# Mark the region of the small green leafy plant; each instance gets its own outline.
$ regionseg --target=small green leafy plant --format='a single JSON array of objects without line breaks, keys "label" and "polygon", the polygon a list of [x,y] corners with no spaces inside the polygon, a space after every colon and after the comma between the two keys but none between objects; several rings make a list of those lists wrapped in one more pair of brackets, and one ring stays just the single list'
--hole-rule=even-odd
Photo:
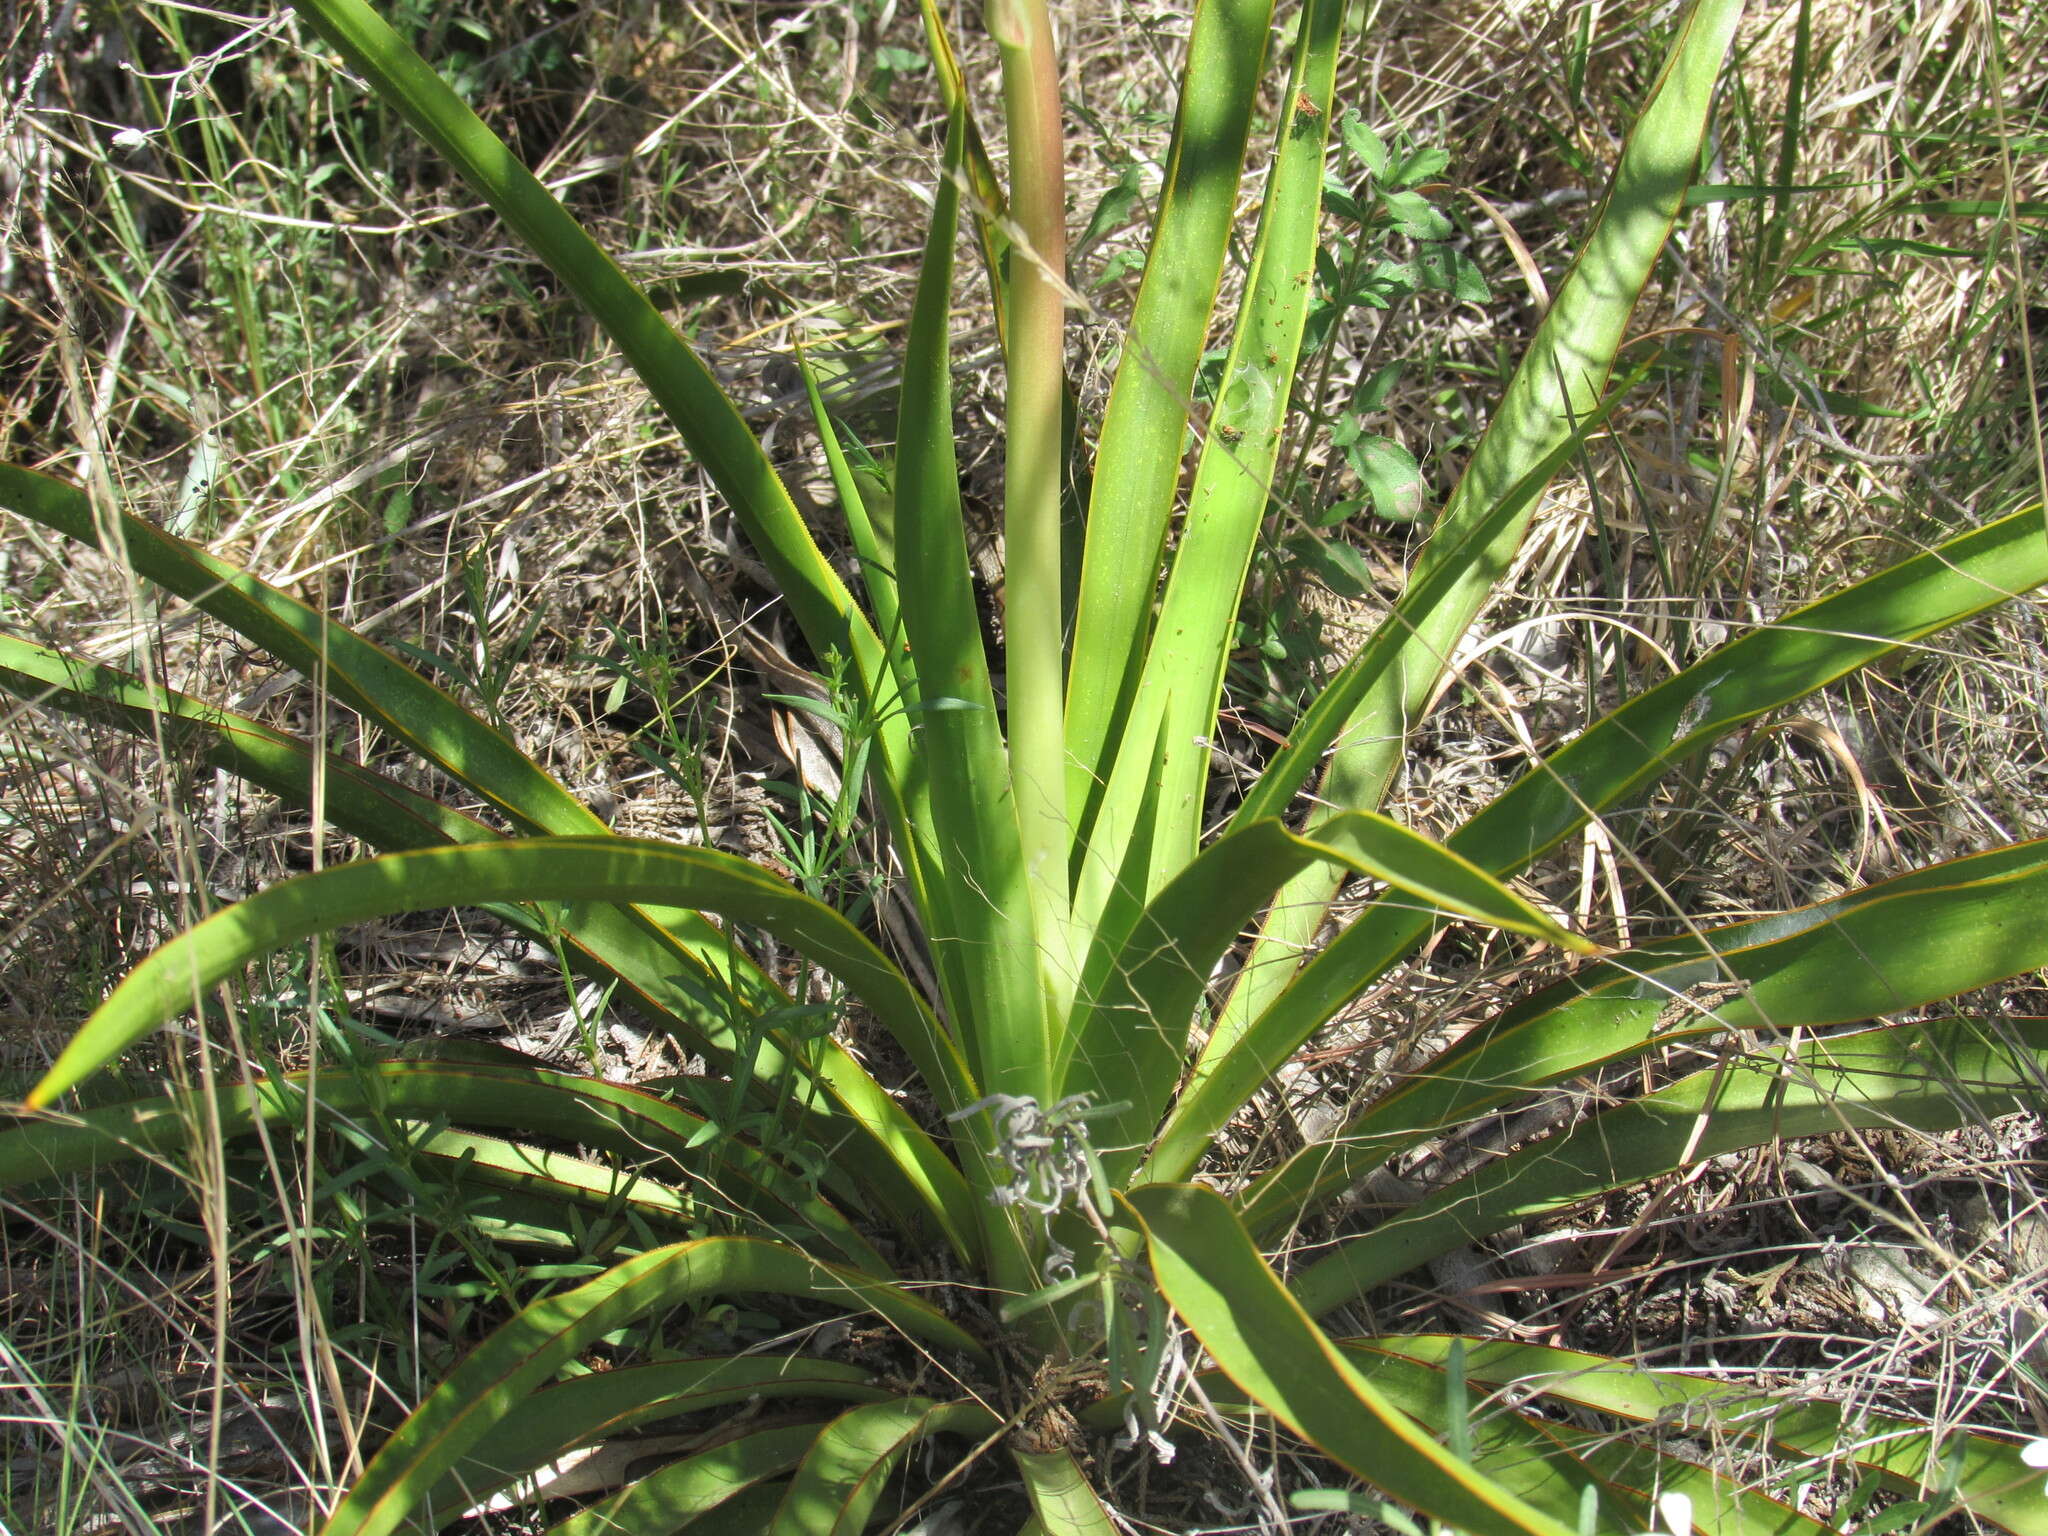
[{"label": "small green leafy plant", "polygon": [[[486,802],[510,834],[248,719],[26,641],[0,637],[0,680],[35,699],[176,737],[209,762],[309,805],[385,853],[283,882],[200,923],[136,967],[81,1028],[0,1142],[0,1180],[19,1183],[181,1145],[199,1119],[190,1095],[56,1113],[49,1106],[265,951],[354,921],[451,905],[483,906],[549,942],[712,1065],[656,1093],[465,1052],[402,1056],[320,1079],[317,1112],[419,1126],[414,1151],[497,1193],[508,1228],[585,1235],[600,1212],[618,1263],[519,1310],[424,1397],[326,1517],[329,1536],[438,1526],[570,1451],[646,1422],[763,1397],[792,1405],[765,1429],[747,1420],[550,1529],[851,1532],[899,1519],[885,1473],[940,1433],[1007,1455],[1043,1532],[1114,1529],[1076,1454],[1078,1423],[1115,1429],[1164,1454],[1188,1374],[1220,1411],[1264,1410],[1375,1491],[1327,1507],[1405,1507],[1471,1533],[1633,1531],[1680,1507],[1700,1531],[1823,1531],[1817,1520],[1739,1481],[1555,1406],[1669,1428],[1710,1418],[1719,1434],[1955,1501],[2014,1532],[2048,1531],[2048,1509],[2016,1443],[1791,1402],[1524,1342],[1408,1335],[1332,1340],[1316,1320],[1471,1242],[1734,1149],[1840,1128],[1955,1125],[2029,1102],[2048,1054],[2048,1025],[1995,1019],[1871,1024],[2048,963],[2048,844],[2024,843],[1922,869],[1804,908],[1598,955],[1507,883],[1550,849],[1736,728],[2048,579],[2039,510],[1980,526],[1726,645],[1596,721],[1439,844],[1378,811],[1450,654],[1500,580],[1544,488],[1616,407],[1609,386],[1633,307],[1686,200],[1739,5],[1696,0],[1677,26],[1596,220],[1386,622],[1305,707],[1215,836],[1204,835],[1219,700],[1311,324],[1401,285],[1475,297],[1483,287],[1419,188],[1442,164],[1390,147],[1332,100],[1343,5],[1311,0],[1299,14],[1240,311],[1206,421],[1191,411],[1274,26],[1265,0],[1203,0],[1194,13],[1174,140],[1122,361],[1096,439],[1076,604],[1062,604],[1066,281],[1061,104],[1044,0],[990,0],[1011,150],[1007,192],[985,154],[936,8],[926,23],[949,126],[906,350],[891,494],[879,497],[812,390],[865,600],[831,566],[742,416],[660,314],[485,125],[361,0],[296,0],[326,41],[470,183],[603,325],[719,488],[817,656],[841,659],[832,719],[847,747],[845,792],[786,827],[830,895],[863,783],[921,930],[901,965],[840,909],[726,852],[616,836],[499,731],[385,650],[197,548],[30,469],[0,468],[0,505],[119,557],[276,656]],[[1418,1064],[1346,1124],[1226,1193],[1195,1180],[1215,1139],[1315,1033],[1446,921],[1480,923],[1590,958]],[[992,662],[971,577],[952,436],[948,326],[961,209],[998,291],[1008,377],[1002,666]],[[1267,1246],[1410,1151],[1590,1073],[1668,1055],[1676,1074],[1468,1168],[1278,1273]],[[574,1369],[655,1313],[740,1295],[778,1295],[882,1318],[931,1368],[754,1351]],[[308,1078],[278,1071],[217,1091],[227,1132],[305,1121]],[[843,1002],[893,1041],[933,1113],[916,1115],[824,1027]],[[1414,467],[1356,432],[1333,438],[1380,516],[1414,516]],[[793,994],[739,940],[765,932],[812,969]],[[1377,882],[1362,916],[1315,942],[1344,879]],[[1413,244],[1405,267],[1369,267],[1365,231],[1386,222]],[[1332,124],[1363,179],[1329,193]],[[939,1274],[979,1297],[943,1306],[918,1283]],[[1467,1422],[1467,1384],[1512,1406]],[[477,667],[465,678],[490,712],[502,686]],[[1199,446],[1183,504],[1184,439],[1194,418]],[[1325,205],[1357,233],[1322,244]]]}]

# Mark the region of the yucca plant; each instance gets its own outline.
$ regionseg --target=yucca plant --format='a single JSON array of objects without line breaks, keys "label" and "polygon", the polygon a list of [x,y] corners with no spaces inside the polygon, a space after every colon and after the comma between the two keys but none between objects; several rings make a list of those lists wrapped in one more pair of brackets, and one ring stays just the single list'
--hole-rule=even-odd
[{"label": "yucca plant", "polygon": [[[246,718],[20,639],[0,639],[0,680],[34,699],[168,736],[388,852],[284,882],[205,920],[140,964],[87,1020],[0,1141],[0,1179],[21,1183],[185,1144],[199,1125],[303,1124],[311,1078],[293,1073],[65,1113],[51,1108],[110,1060],[270,949],[359,920],[450,905],[483,906],[554,943],[711,1064],[711,1074],[642,1090],[453,1050],[322,1075],[311,1113],[414,1128],[413,1151],[492,1191],[508,1235],[566,1240],[609,1218],[613,1268],[518,1311],[423,1399],[327,1517],[330,1536],[436,1526],[573,1450],[645,1423],[759,1397],[792,1405],[766,1429],[743,1421],[551,1529],[853,1532],[891,1514],[885,1474],[922,1440],[954,1434],[962,1465],[1002,1449],[1048,1534],[1113,1529],[1076,1453],[1090,1424],[1164,1452],[1187,1373],[1224,1412],[1262,1409],[1380,1494],[1468,1532],[1641,1531],[1685,1505],[1701,1531],[1823,1531],[1816,1519],[1645,1437],[1595,1430],[1557,1405],[1669,1429],[1708,1414],[1722,1434],[1957,1502],[2014,1531],[2048,1531],[2048,1503],[2011,1442],[1729,1393],[1711,1383],[1530,1344],[1428,1335],[1332,1340],[1315,1321],[1418,1267],[1518,1224],[1773,1138],[1874,1126],[1951,1127],[2033,1101],[2048,1025],[1995,1018],[1872,1024],[2048,963],[2048,844],[2020,844],[1910,873],[1815,906],[1604,954],[1444,1047],[1335,1132],[1226,1191],[1197,1181],[1205,1151],[1297,1050],[1444,921],[1473,921],[1585,956],[1595,952],[1508,884],[1561,840],[1738,727],[2048,579],[2039,509],[1968,531],[1727,645],[1592,724],[1440,845],[1378,812],[1446,659],[1496,587],[1545,487],[1617,405],[1609,384],[1630,316],[1692,181],[1739,5],[1696,0],[1680,21],[1586,241],[1385,624],[1313,701],[1213,838],[1203,823],[1223,673],[1293,394],[1325,182],[1342,4],[1309,0],[1298,15],[1243,299],[1213,410],[1191,408],[1275,22],[1268,0],[1199,0],[1144,279],[1094,452],[1077,604],[1061,604],[1065,283],[1060,99],[1044,0],[991,0],[986,19],[1002,57],[1010,180],[1003,192],[934,6],[926,27],[951,110],[903,371],[894,498],[871,502],[813,391],[866,604],[835,573],[737,409],[650,303],[476,116],[359,0],[296,0],[302,15],[498,212],[590,310],[646,383],[750,537],[817,657],[840,657],[855,692],[846,737],[923,930],[917,966],[896,963],[846,917],[731,854],[616,836],[497,731],[386,651],[240,570],[34,470],[0,468],[0,504],[118,557],[296,669],[489,804],[504,831]],[[970,573],[953,445],[947,325],[963,204],[998,295],[1009,385],[1001,667],[992,666]],[[1659,1084],[1472,1165],[1279,1274],[1266,1246],[1415,1149],[1550,1089],[1642,1058],[1676,1063]],[[740,1293],[875,1313],[928,1368],[752,1353],[574,1369],[652,1313]],[[793,1000],[741,942],[758,929],[802,956],[913,1064],[930,1114],[914,1114],[833,1037],[791,1027]],[[1329,903],[1347,876],[1378,883],[1362,915],[1317,948]],[[1466,1423],[1466,1383],[1505,1390],[1500,1411]],[[1193,417],[1201,445],[1183,506],[1184,440]],[[692,1236],[712,1195],[729,1228]]]}]

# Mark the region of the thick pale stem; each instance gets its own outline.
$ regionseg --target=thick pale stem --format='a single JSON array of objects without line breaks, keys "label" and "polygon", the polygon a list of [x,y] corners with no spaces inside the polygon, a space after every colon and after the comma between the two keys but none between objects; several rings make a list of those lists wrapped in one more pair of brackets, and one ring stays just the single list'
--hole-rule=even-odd
[{"label": "thick pale stem", "polygon": [[1005,625],[1008,684],[1008,751],[1053,1017],[1062,1017],[1074,983],[1067,868],[1071,838],[1064,789],[1064,701],[1060,519],[1065,241],[1063,142],[1056,62],[1045,0],[989,0],[987,22],[1001,49],[1011,177],[1010,211],[1016,227],[1009,272],[1008,381],[1005,516],[1006,574]]}]

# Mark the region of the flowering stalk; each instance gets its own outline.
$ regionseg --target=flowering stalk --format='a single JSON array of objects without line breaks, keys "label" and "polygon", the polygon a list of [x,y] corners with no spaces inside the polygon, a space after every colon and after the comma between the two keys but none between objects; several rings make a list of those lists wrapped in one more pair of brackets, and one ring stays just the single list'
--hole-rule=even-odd
[{"label": "flowering stalk", "polygon": [[1009,274],[1007,442],[1004,520],[1007,574],[1004,617],[1008,682],[1008,751],[1020,830],[1047,983],[1049,1017],[1063,1017],[1075,983],[1067,870],[1071,833],[1065,798],[1060,502],[1065,260],[1064,157],[1056,58],[1045,0],[988,0],[986,23],[1000,46],[1009,137],[1013,238]]}]

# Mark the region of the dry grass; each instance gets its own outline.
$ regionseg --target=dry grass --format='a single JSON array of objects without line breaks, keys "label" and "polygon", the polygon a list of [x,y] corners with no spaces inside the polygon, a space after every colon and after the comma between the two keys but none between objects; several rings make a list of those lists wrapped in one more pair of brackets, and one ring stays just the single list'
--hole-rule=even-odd
[{"label": "dry grass", "polygon": [[[792,814],[784,783],[818,771],[802,716],[760,697],[803,687],[812,659],[777,615],[766,580],[635,385],[531,264],[283,20],[180,8],[89,17],[45,4],[12,6],[0,128],[0,454],[84,477],[377,636],[496,666],[535,621],[497,704],[517,741],[625,829],[704,839],[789,867],[765,811]],[[1689,224],[1636,328],[1665,333],[1668,365],[1539,519],[1513,590],[1476,637],[1400,789],[1405,817],[1443,829],[1622,691],[1942,531],[2041,493],[2040,225],[1914,205],[2048,198],[2048,32],[2039,7],[1816,0],[1801,82],[1795,198],[1719,203]],[[410,1398],[494,1303],[495,1281],[458,1236],[306,1199],[323,1176],[350,1191],[357,1148],[323,1140],[312,1165],[210,1159],[7,1208],[0,1448],[12,1530],[182,1530],[252,1500],[291,1528],[348,1463],[365,1415]],[[892,368],[941,127],[913,10],[699,2],[556,15],[527,3],[435,13],[430,25],[477,101],[674,309],[805,488],[830,500],[784,361],[794,339],[840,357],[849,420],[886,452]],[[1865,1136],[1721,1160],[1386,1299],[1384,1323],[1467,1322],[1666,1364],[1711,1365],[1949,1420],[2041,1416],[2038,1283],[2048,1273],[2038,1124],[2008,1122],[1941,1139]],[[1755,734],[1537,873],[1537,894],[1614,944],[1660,932],[1676,912],[1773,910],[1934,858],[2048,831],[2042,611],[2022,603]],[[1444,490],[1543,303],[1527,272],[1557,279],[1670,17],[1667,7],[1390,1],[1349,47],[1339,99],[1443,148],[1496,302],[1484,311],[1435,297],[1345,323],[1316,409],[1333,410],[1383,361],[1408,365],[1372,425],[1414,450]],[[16,1084],[167,924],[347,848],[168,752],[14,707],[0,749],[0,1065]],[[448,923],[357,934],[318,967],[284,962],[243,1021],[250,1039],[166,1055],[203,1074],[244,1049],[291,1061],[362,1026],[486,1035],[617,1075],[677,1069],[673,1055],[487,926]],[[382,744],[185,613],[159,611],[110,561],[64,551],[15,521],[0,527],[0,620],[379,760]],[[1065,6],[1075,218],[1164,151],[1181,8],[1148,0]],[[1468,1028],[1520,975],[1482,942],[1455,940],[1362,1002],[1350,1030],[1318,1043],[1233,1154],[1249,1159],[1382,1080],[1421,1039]],[[1775,183],[1800,10],[1773,4],[1751,15],[1709,179]],[[972,279],[957,318],[962,457],[971,488],[991,500],[1000,458],[985,286]],[[1250,1491],[1193,1497],[1243,1480],[1220,1454],[1193,1482],[1114,1488],[1142,1529],[1243,1529],[1271,1519]],[[1260,598],[1331,654],[1385,601],[1311,594],[1269,561]],[[1090,285],[1071,360],[1084,399],[1104,389],[1132,279]],[[1347,532],[1390,583],[1406,555],[1401,529],[1358,523]],[[1334,497],[1348,472],[1311,438],[1295,467],[1303,491]],[[1084,282],[1142,237],[1144,200],[1085,255]],[[1253,719],[1268,681],[1246,670],[1234,705]],[[1814,247],[1826,231],[1918,246]],[[969,46],[969,80],[991,96],[988,50]],[[480,613],[460,574],[471,557],[488,572]],[[1890,1279],[1848,1259],[1882,1247]]]}]

